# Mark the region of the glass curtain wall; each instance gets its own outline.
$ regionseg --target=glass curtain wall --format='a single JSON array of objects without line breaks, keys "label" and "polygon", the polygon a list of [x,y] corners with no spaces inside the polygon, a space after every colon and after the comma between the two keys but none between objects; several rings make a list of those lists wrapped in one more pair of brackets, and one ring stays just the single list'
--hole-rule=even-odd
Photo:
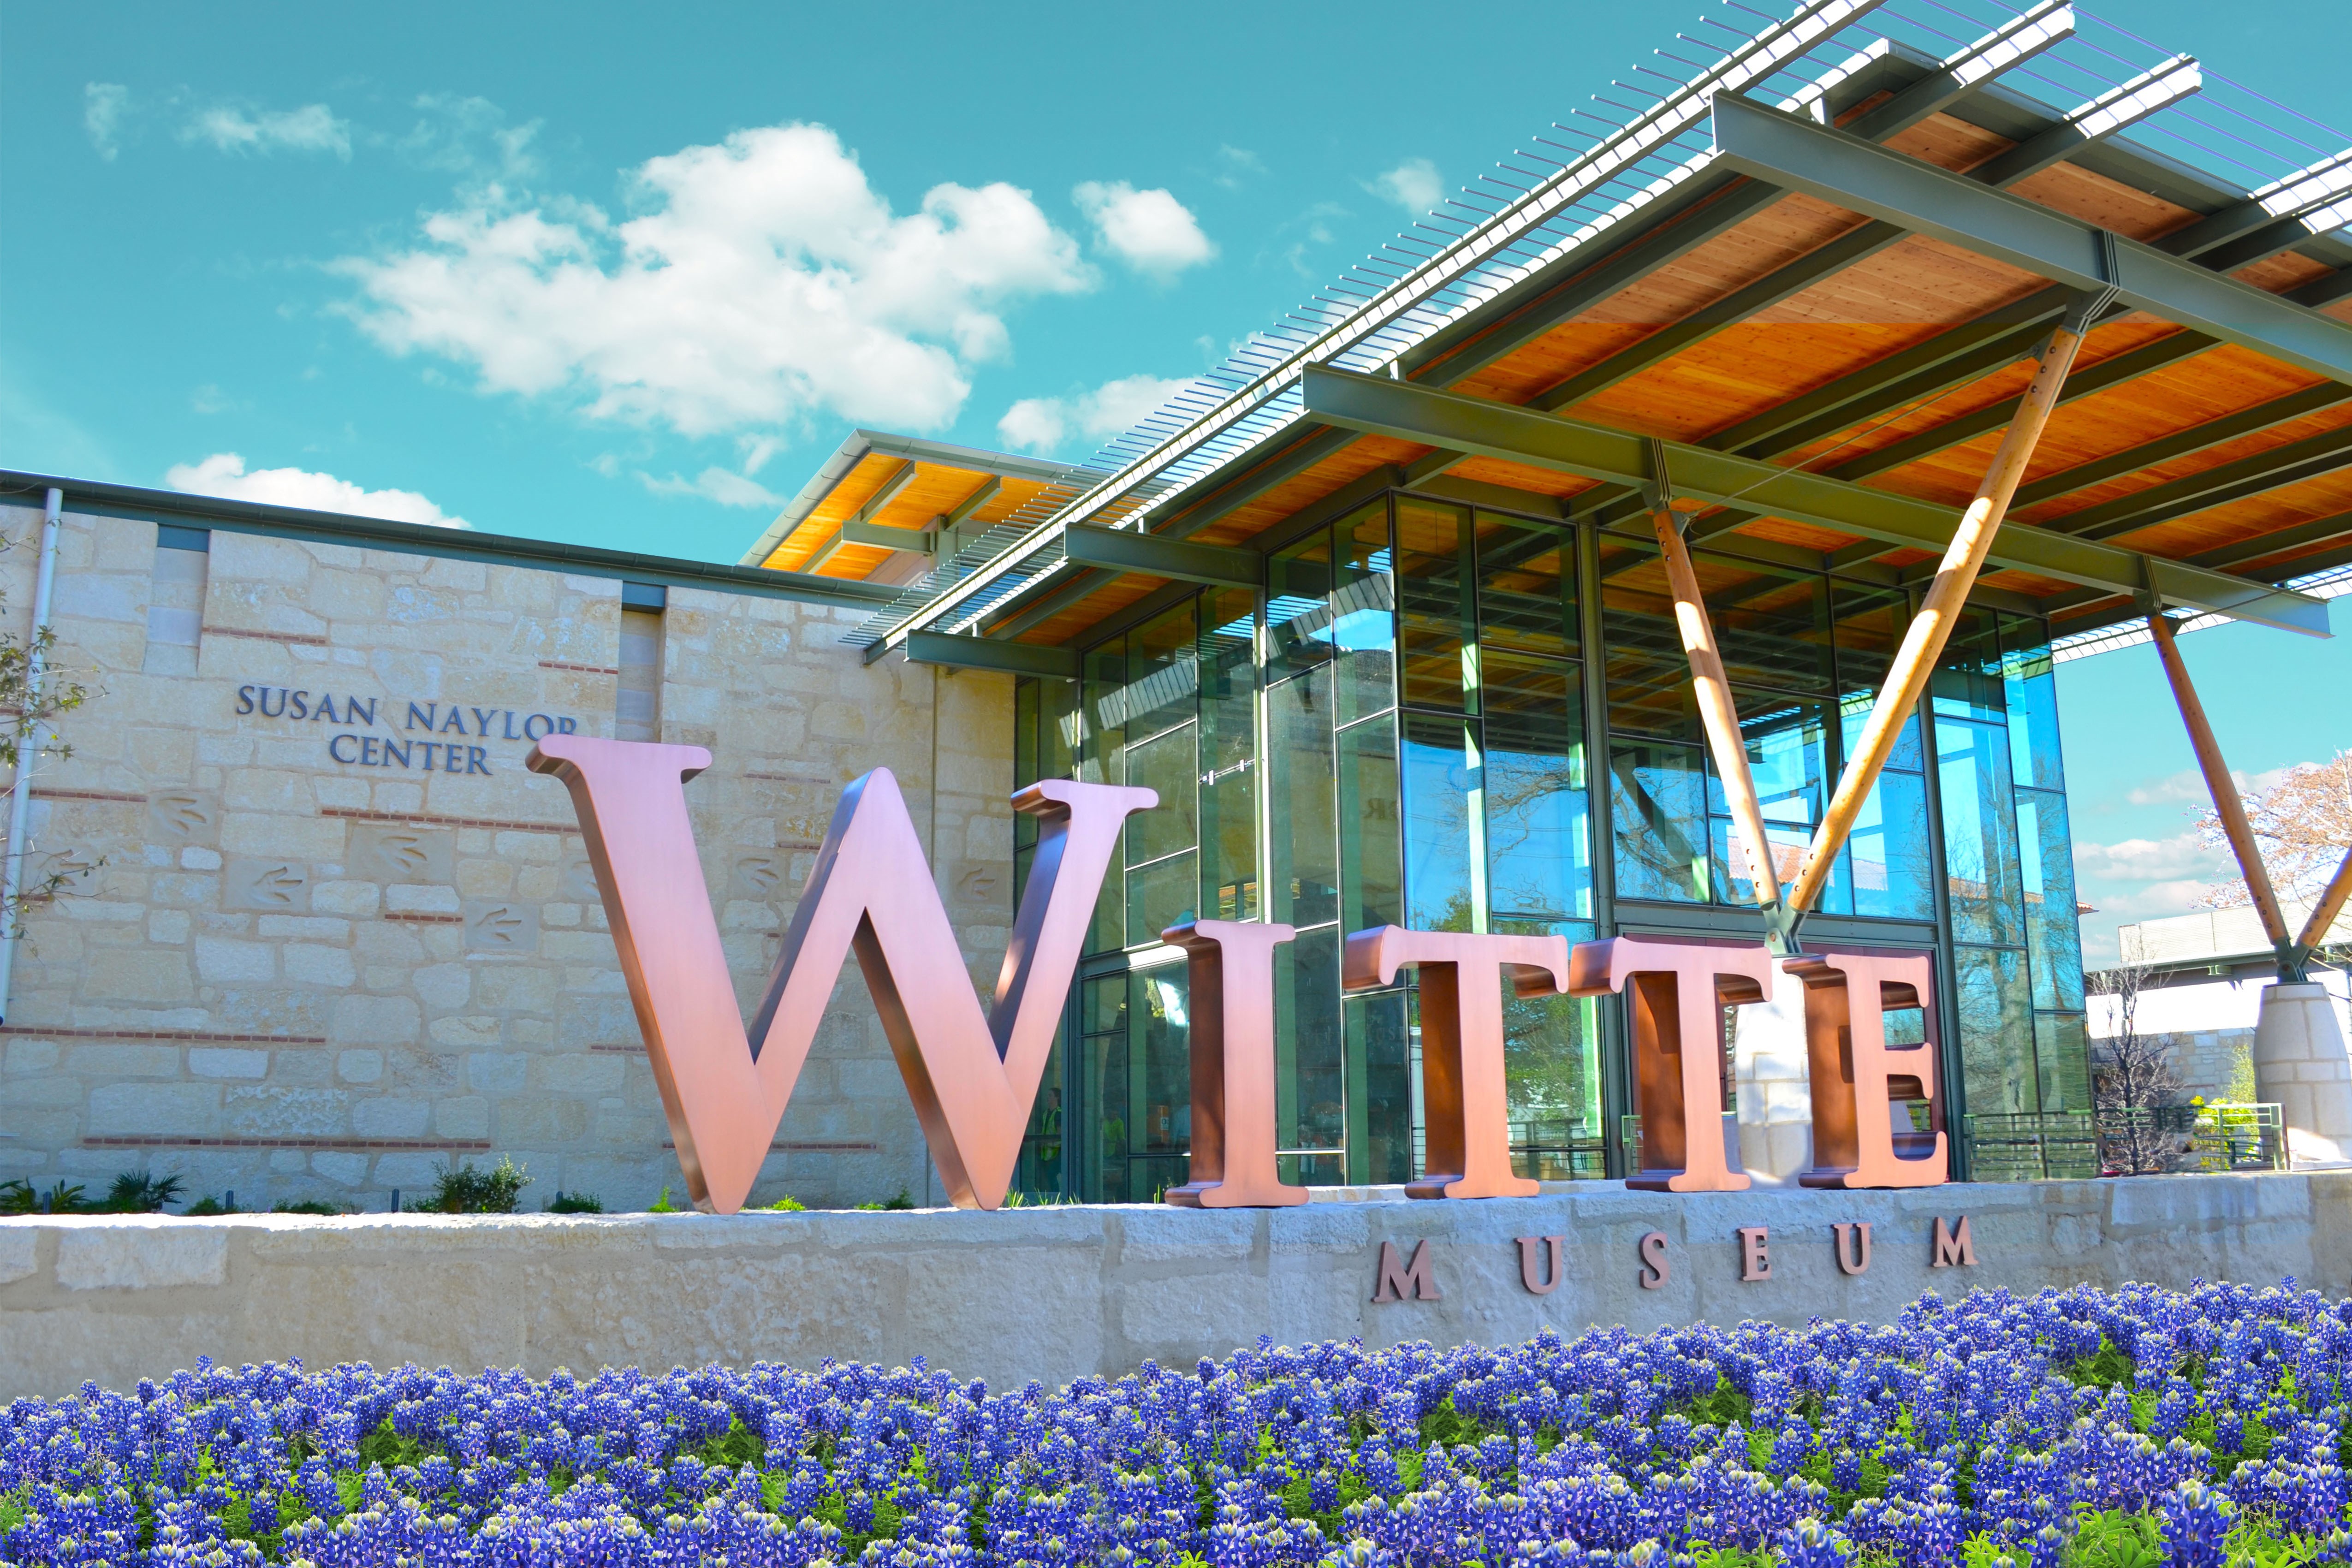
[{"label": "glass curtain wall", "polygon": [[[1278,1143],[1286,1181],[1398,1183],[1420,1172],[1417,1001],[1411,984],[1343,997],[1339,973],[1345,933],[1378,925],[1589,937],[1596,933],[1588,740],[1604,741],[1616,899],[1652,906],[1641,921],[1672,926],[1675,906],[1753,904],[1750,872],[1704,742],[1654,542],[1608,532],[1599,541],[1601,650],[1581,647],[1574,536],[1568,526],[1396,494],[1299,536],[1269,556],[1265,594],[1214,588],[1172,601],[1083,657],[1080,680],[1023,679],[1015,696],[1015,773],[1151,786],[1162,807],[1131,817],[1097,905],[1079,986],[1029,1133],[1020,1187],[1141,1202],[1184,1178],[1191,1131],[1185,966],[1160,942],[1165,928],[1193,917],[1284,921],[1298,931],[1276,954]],[[2080,961],[2049,659],[2037,622],[1982,612],[1957,637],[1934,689],[1934,745],[1909,724],[1834,869],[1823,913],[1933,924],[1948,910],[1966,1110],[2086,1109]],[[1738,702],[1780,880],[1790,879],[1908,621],[1906,592],[1701,548],[1693,552]],[[1605,1117],[1599,1004],[1585,999],[1506,999],[1514,1163],[1539,1179],[1602,1175]],[[1607,720],[1584,712],[1581,661],[1603,658]],[[1025,817],[1016,823],[1016,887],[1024,887],[1035,834]],[[1939,910],[1935,875],[1940,844],[1948,896]]]},{"label": "glass curtain wall", "polygon": [[2091,1110],[2078,928],[2051,660],[2041,626],[2024,617],[1971,608],[1956,629],[1932,686],[1937,762],[1958,1010],[1962,1032],[1967,1109],[1976,1114],[2078,1113]]}]

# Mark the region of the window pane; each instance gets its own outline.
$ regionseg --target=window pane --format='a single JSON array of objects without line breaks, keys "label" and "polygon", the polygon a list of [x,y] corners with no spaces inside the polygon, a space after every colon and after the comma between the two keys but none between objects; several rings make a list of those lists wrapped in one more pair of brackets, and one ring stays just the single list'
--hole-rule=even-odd
[{"label": "window pane", "polygon": [[1194,601],[1189,600],[1160,615],[1129,635],[1125,684],[1113,699],[1120,711],[1103,715],[1106,722],[1118,722],[1130,739],[1145,737],[1193,719],[1197,709],[1198,672],[1196,665],[1197,637]]},{"label": "window pane", "polygon": [[1130,947],[1157,942],[1168,928],[1192,921],[1197,914],[1199,885],[1195,854],[1188,850],[1144,868],[1129,868],[1127,878],[1129,903],[1126,937]]},{"label": "window pane", "polygon": [[1822,904],[1825,910],[1870,917],[1922,921],[1934,920],[1932,873],[1925,784],[1919,773],[1885,771],[1866,799],[1835,868]]},{"label": "window pane", "polygon": [[1123,1190],[1110,1201],[1150,1202],[1165,1188],[1186,1181],[1191,1132],[1189,1030],[1186,965],[1168,963],[1130,975],[1129,1042],[1130,1123],[1128,1131],[1129,1152]]},{"label": "window pane", "polygon": [[1360,1183],[1392,1184],[1410,1180],[1416,1174],[1412,1156],[1412,1112],[1406,992],[1395,991],[1344,998],[1343,1010],[1351,1072],[1362,1085],[1362,1092],[1350,1100],[1349,1180]]},{"label": "window pane", "polygon": [[1248,590],[1211,590],[1202,595],[1201,647],[1200,832],[1202,884],[1200,911],[1206,918],[1249,921],[1260,918],[1256,858],[1256,758],[1253,646],[1255,595]]},{"label": "window pane", "polygon": [[1506,1062],[1513,1163],[1517,1174],[1538,1180],[1570,1180],[1602,1176],[1604,1142],[1597,1004],[1593,999],[1552,995],[1518,997],[1505,981]]},{"label": "window pane", "polygon": [[1329,596],[1333,585],[1328,530],[1318,530],[1277,552],[1269,560],[1266,618],[1268,638],[1266,679],[1270,683],[1327,660],[1331,653]]},{"label": "window pane", "polygon": [[1621,898],[1706,901],[1710,880],[1705,827],[1705,777],[1696,748],[1629,743],[1619,740],[1612,742],[1610,780],[1617,896]]},{"label": "window pane", "polygon": [[1604,637],[1610,655],[1613,725],[1619,661],[1639,662],[1688,673],[1663,564],[1655,544],[1612,533],[1600,540],[1601,595]]},{"label": "window pane", "polygon": [[1330,677],[1328,668],[1318,667],[1275,686],[1267,694],[1267,752],[1269,857],[1273,920],[1304,927],[1337,919],[1339,873],[1334,816],[1334,779],[1330,727]]},{"label": "window pane", "polygon": [[[1556,922],[1588,918],[1592,914],[1588,784],[1576,668],[1572,666],[1534,665],[1509,668],[1508,686],[1489,685],[1484,726],[1489,910],[1494,921]],[[1489,655],[1489,676],[1503,670],[1502,656]]]},{"label": "window pane", "polygon": [[1693,563],[1730,682],[1736,685],[1761,686],[1782,690],[1827,691],[1832,675],[1827,577],[1703,551],[1693,552]]},{"label": "window pane", "polygon": [[1475,518],[1481,647],[1490,662],[1498,649],[1555,659],[1575,654],[1578,645],[1575,601],[1573,592],[1572,536],[1566,530],[1528,523],[1481,511]]},{"label": "window pane", "polygon": [[[2023,652],[2011,652],[2004,661],[2004,686],[2014,775],[2021,786],[2062,791],[2064,787],[2053,670],[2047,647],[2036,647]],[[2012,632],[2038,626],[2011,617],[2006,626]]]},{"label": "window pane", "polygon": [[2089,1084],[2088,1043],[2084,1019],[2080,1014],[2037,1013],[2034,1021],[2042,1110],[2080,1112],[2094,1109]]},{"label": "window pane", "polygon": [[2021,788],[2016,793],[2022,881],[2036,1007],[2060,1010],[2079,1009],[2083,1005],[2083,973],[2066,804],[2063,794]]},{"label": "window pane", "polygon": [[1345,1047],[1342,1034],[1339,984],[1340,934],[1337,925],[1307,931],[1276,949],[1277,1144],[1283,1150],[1321,1149],[1344,1152],[1346,1138]]},{"label": "window pane", "polygon": [[1063,1104],[1062,1084],[1064,1034],[1057,1034],[1050,1051],[1026,1129],[1013,1185],[1021,1192],[1042,1194],[1077,1194],[1066,1161],[1066,1110]]},{"label": "window pane", "polygon": [[1397,500],[1396,581],[1402,644],[1402,700],[1408,704],[1461,710],[1475,694],[1475,608],[1468,546],[1469,510],[1402,496]]},{"label": "window pane", "polygon": [[1120,1201],[1126,1191],[1129,1123],[1128,1010],[1129,977],[1123,973],[1087,981],[1083,984],[1082,1011],[1084,1049],[1081,1090],[1084,1113],[1082,1123],[1093,1135],[1087,1140],[1087,1191],[1098,1201]]},{"label": "window pane", "polygon": [[1930,685],[1935,711],[1937,716],[2000,720],[2006,706],[1995,614],[1983,609],[1963,609],[1956,617],[1954,629]]},{"label": "window pane", "polygon": [[1404,782],[1406,924],[1413,930],[1468,931],[1483,928],[1484,921],[1472,882],[1474,854],[1472,834],[1479,782],[1475,748],[1465,721],[1408,712],[1403,716],[1402,771]]},{"label": "window pane", "polygon": [[1387,710],[1395,705],[1395,617],[1386,498],[1343,520],[1336,527],[1334,539],[1339,558],[1331,604],[1331,640],[1339,651],[1338,723]]},{"label": "window pane", "polygon": [[[1791,701],[1751,692],[1738,692],[1734,699],[1741,715],[1744,746],[1769,842],[1767,851],[1781,881],[1791,881],[1823,806],[1825,732],[1821,703]],[[1748,848],[1743,845],[1736,855],[1730,852],[1728,799],[1710,763],[1709,809],[1714,819],[1717,877],[1727,889],[1727,902],[1755,903]]]},{"label": "window pane", "polygon": [[2037,1112],[2041,1108],[2037,1066],[2023,953],[2014,949],[1993,950],[1960,947],[1954,952],[1966,1110],[1974,1114]]},{"label": "window pane", "polygon": [[[1080,713],[1084,721],[1076,771],[1084,783],[1118,783],[1123,780],[1125,731],[1115,717],[1124,712],[1125,662],[1123,639],[1086,653]],[[1088,952],[1113,951],[1125,945],[1125,890],[1122,867],[1115,863],[1107,872],[1087,944]]]},{"label": "window pane", "polygon": [[1907,595],[1902,588],[1857,584],[1835,577],[1830,579],[1838,678],[1841,691],[1862,698],[1864,713],[1882,685],[1908,624]]},{"label": "window pane", "polygon": [[[1126,864],[1134,868],[1194,846],[1197,828],[1195,793],[1198,773],[1195,752],[1196,725],[1189,721],[1146,741],[1129,744],[1125,751],[1125,784],[1131,787],[1150,787],[1159,794],[1159,805],[1129,816],[1125,822]],[[1130,941],[1150,940],[1138,933]]]},{"label": "window pane", "polygon": [[1338,732],[1339,812],[1338,823],[1342,844],[1343,898],[1339,921],[1349,932],[1403,922],[1401,835],[1403,819],[1393,717],[1380,717],[1352,724]]},{"label": "window pane", "polygon": [[2008,770],[2009,754],[2005,731],[1998,725],[1939,717],[1936,723],[1948,894],[1956,941],[2022,945],[2025,934],[2014,809]]}]

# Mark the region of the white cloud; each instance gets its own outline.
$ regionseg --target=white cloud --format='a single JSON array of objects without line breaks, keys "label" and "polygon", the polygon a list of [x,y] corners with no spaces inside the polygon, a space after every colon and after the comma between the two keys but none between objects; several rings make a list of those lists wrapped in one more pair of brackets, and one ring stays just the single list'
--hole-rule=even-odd
[{"label": "white cloud", "polygon": [[312,104],[289,110],[250,112],[226,105],[200,111],[180,132],[183,142],[206,142],[222,152],[268,153],[281,148],[294,152],[329,153],[347,162],[352,154],[351,123],[334,116],[325,104]]},{"label": "white cloud", "polygon": [[535,120],[520,126],[508,126],[503,110],[484,97],[425,94],[413,101],[420,117],[411,131],[392,144],[398,154],[417,166],[470,176],[515,182],[531,179],[541,167],[532,145],[541,122]]},{"label": "white cloud", "polygon": [[726,506],[776,510],[783,504],[782,499],[748,477],[717,467],[707,468],[694,479],[685,479],[674,473],[665,479],[642,472],[637,476],[649,491],[661,495],[695,495]]},{"label": "white cloud", "polygon": [[241,455],[217,452],[193,465],[173,465],[165,475],[167,484],[182,492],[456,529],[471,527],[465,519],[448,514],[421,493],[396,489],[370,490],[330,474],[289,468],[247,471]]},{"label": "white cloud", "polygon": [[1165,283],[1189,267],[1205,263],[1216,256],[1216,247],[1202,232],[1192,214],[1166,189],[1137,190],[1128,183],[1085,182],[1074,188],[1074,200],[1095,226],[1099,244],[1139,271]]},{"label": "white cloud", "polygon": [[119,132],[128,107],[128,89],[121,84],[90,82],[85,86],[85,129],[100,159],[110,162],[117,158],[119,148]]},{"label": "white cloud", "polygon": [[1011,447],[1039,452],[1053,451],[1073,434],[1090,437],[1097,444],[1131,427],[1191,384],[1184,379],[1165,379],[1138,374],[1066,398],[1029,398],[1017,401],[998,422],[999,436]]},{"label": "white cloud", "polygon": [[338,264],[363,290],[352,312],[367,333],[393,353],[428,353],[475,365],[483,392],[584,395],[592,416],[666,425],[690,437],[778,425],[816,411],[924,431],[951,423],[970,390],[966,367],[1003,353],[1010,338],[998,309],[1025,296],[1081,291],[1094,283],[1073,238],[1054,227],[1026,193],[1008,184],[933,186],[916,213],[897,216],[830,129],[793,124],[743,132],[644,163],[632,178],[645,215],[617,225],[583,203],[530,203],[491,185],[425,220],[424,245],[381,258],[351,258]]},{"label": "white cloud", "polygon": [[1226,189],[1237,189],[1248,179],[1265,174],[1266,171],[1263,161],[1253,152],[1228,144],[1221,144],[1217,155],[1220,173],[1213,176],[1215,184]]},{"label": "white cloud", "polygon": [[2074,858],[2078,875],[2107,881],[2156,882],[2212,878],[2227,873],[2227,852],[2203,843],[2194,829],[2161,839],[2130,838],[2112,844],[2081,841],[2074,846]]},{"label": "white cloud", "polygon": [[1444,195],[1444,186],[1435,164],[1428,158],[1410,158],[1363,184],[1366,190],[1394,203],[1417,217],[1435,207]]}]

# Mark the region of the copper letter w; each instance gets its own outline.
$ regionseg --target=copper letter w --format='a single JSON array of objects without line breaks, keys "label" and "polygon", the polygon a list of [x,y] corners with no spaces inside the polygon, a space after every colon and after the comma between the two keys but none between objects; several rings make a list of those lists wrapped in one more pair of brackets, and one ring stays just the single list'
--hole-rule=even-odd
[{"label": "copper letter w", "polygon": [[1152,790],[1041,781],[1013,798],[1014,809],[1039,818],[1039,840],[989,1016],[984,1016],[894,776],[879,768],[849,784],[839,803],[749,1031],[742,1021],[699,863],[682,785],[711,763],[704,748],[555,735],[540,742],[527,765],[562,779],[572,794],[689,1193],[698,1206],[723,1215],[740,1208],[766,1158],[844,960],[854,948],[948,1194],[957,1205],[994,1208],[1003,1201],[1102,879],[1127,815],[1158,804]]}]

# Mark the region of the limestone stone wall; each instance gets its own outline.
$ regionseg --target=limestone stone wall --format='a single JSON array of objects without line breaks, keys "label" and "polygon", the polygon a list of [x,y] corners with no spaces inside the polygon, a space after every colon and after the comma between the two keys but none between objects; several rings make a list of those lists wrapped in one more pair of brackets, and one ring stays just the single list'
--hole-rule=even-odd
[{"label": "limestone stone wall", "polygon": [[[621,679],[621,582],[610,578],[215,530],[199,568],[143,520],[68,511],[62,531],[54,615],[58,667],[92,693],[59,727],[74,755],[37,773],[29,868],[68,876],[62,896],[30,917],[0,1036],[0,1177],[102,1186],[128,1168],[183,1175],[193,1195],[235,1190],[240,1206],[308,1197],[375,1209],[426,1188],[446,1160],[515,1157],[533,1177],[527,1207],[565,1188],[640,1208],[678,1173],[568,795],[522,765],[531,736],[553,726],[612,735]],[[709,747],[715,765],[686,788],[741,998],[759,990],[842,784],[877,764],[898,773],[974,971],[992,984],[1010,915],[1010,679],[862,660],[838,641],[855,612],[749,595],[672,587],[662,621],[657,710],[662,739]],[[854,1204],[936,1185],[896,1069],[853,964],[814,1046],[756,1198]],[[39,512],[0,509],[6,625],[28,630]]]},{"label": "limestone stone wall", "polygon": [[[1812,1314],[1885,1323],[1927,1289],[1953,1299],[1971,1289],[2234,1280],[2266,1286],[2287,1275],[2334,1298],[2352,1287],[2352,1172],[1980,1184],[1848,1194],[1791,1189],[1677,1196],[1591,1182],[1526,1200],[1318,1202],[1277,1211],[1206,1211],[1140,1205],[873,1214],[454,1217],[0,1220],[0,1397],[67,1394],[86,1377],[120,1390],[209,1356],[229,1364],[299,1356],[314,1370],[344,1361],[551,1371],[842,1357],[904,1366],[917,1357],[1000,1388],[1130,1372],[1147,1356],[1178,1369],[1270,1335],[1286,1344],[1359,1335],[1368,1343],[1494,1342],[1624,1322],[1638,1331],[1695,1321],[1804,1323]],[[1433,1298],[1373,1302],[1382,1244],[1425,1263]],[[1562,1238],[1557,1288],[1538,1295],[1522,1283],[1519,1237]],[[1933,1268],[1933,1226],[1968,1219],[1974,1266]],[[1868,1224],[1871,1259],[1860,1276],[1839,1270],[1832,1225]],[[1769,1278],[1742,1281],[1738,1229],[1764,1226]],[[1638,1242],[1651,1230],[1666,1236],[1664,1283],[1643,1289]],[[1552,1279],[1538,1240],[1538,1280]]]}]

